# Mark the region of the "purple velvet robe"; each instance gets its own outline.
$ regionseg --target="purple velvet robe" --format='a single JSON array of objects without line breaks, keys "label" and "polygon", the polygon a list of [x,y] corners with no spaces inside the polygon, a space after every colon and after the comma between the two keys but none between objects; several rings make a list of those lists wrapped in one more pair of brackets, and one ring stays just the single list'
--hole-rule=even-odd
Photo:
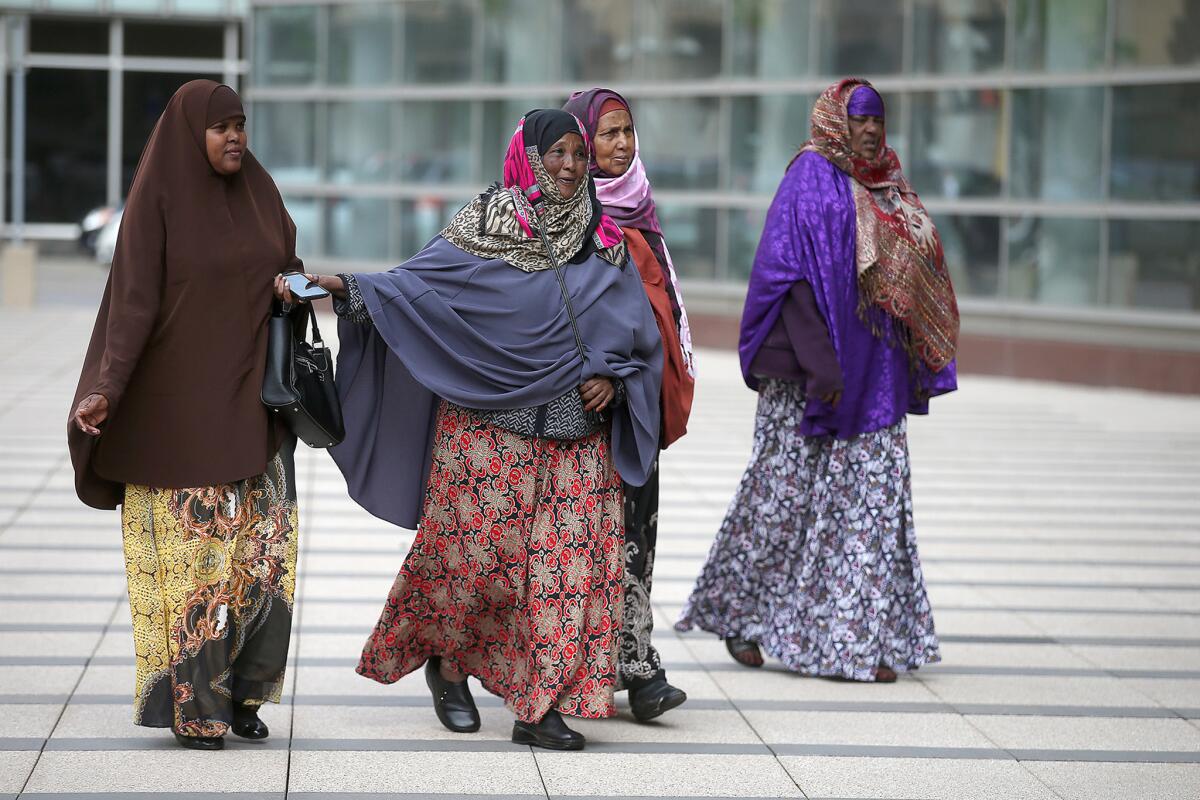
[{"label": "purple velvet robe", "polygon": [[957,389],[955,361],[934,374],[922,364],[911,370],[907,353],[893,342],[891,318],[879,313],[882,335],[877,337],[858,314],[858,292],[855,259],[855,210],[850,177],[817,153],[807,152],[799,156],[785,175],[771,205],[755,257],[742,318],[739,352],[743,376],[748,386],[757,390],[758,382],[750,371],[756,354],[778,320],[785,296],[798,279],[810,283],[818,307],[824,319],[843,374],[844,392],[837,408],[809,396],[800,428],[803,435],[830,435],[843,439],[894,425],[907,413],[928,414],[928,399]]}]

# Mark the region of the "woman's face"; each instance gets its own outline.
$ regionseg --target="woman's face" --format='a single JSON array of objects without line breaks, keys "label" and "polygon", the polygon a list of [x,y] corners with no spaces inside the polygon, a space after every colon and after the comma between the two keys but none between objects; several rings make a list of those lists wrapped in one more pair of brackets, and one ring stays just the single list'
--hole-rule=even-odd
[{"label": "woman's face", "polygon": [[860,157],[869,160],[873,160],[877,157],[884,135],[884,119],[878,116],[850,115],[848,119],[849,125],[851,150]]},{"label": "woman's face", "polygon": [[629,168],[632,160],[634,148],[634,130],[631,117],[627,110],[621,109],[606,113],[599,118],[595,138],[596,163],[604,173],[616,177],[623,175]]},{"label": "woman's face", "polygon": [[233,175],[241,169],[243,156],[248,145],[248,139],[244,117],[238,116],[222,120],[206,128],[206,147],[208,159],[214,170],[222,175]]},{"label": "woman's face", "polygon": [[550,147],[542,156],[543,164],[564,199],[573,197],[587,171],[588,163],[588,155],[581,136],[577,133],[567,133]]}]

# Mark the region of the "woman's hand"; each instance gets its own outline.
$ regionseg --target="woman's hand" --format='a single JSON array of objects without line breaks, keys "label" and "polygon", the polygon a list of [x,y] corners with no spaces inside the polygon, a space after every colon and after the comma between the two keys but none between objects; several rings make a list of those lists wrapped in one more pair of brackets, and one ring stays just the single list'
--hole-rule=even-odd
[{"label": "woman's hand", "polygon": [[579,392],[584,403],[584,411],[602,411],[610,404],[615,396],[615,388],[610,378],[600,377],[593,377],[582,384],[579,388]]},{"label": "woman's hand", "polygon": [[90,436],[99,436],[101,432],[99,428],[107,419],[109,410],[109,403],[105,396],[93,393],[85,397],[78,406],[73,416],[73,420],[78,428]]},{"label": "woman's hand", "polygon": [[[321,276],[313,274],[304,274],[311,284],[317,285],[329,292],[334,296],[340,299],[344,299],[346,294],[344,280],[338,276]],[[283,274],[278,274],[274,281],[274,296],[282,302],[293,305],[307,301],[296,297],[290,290]]]}]

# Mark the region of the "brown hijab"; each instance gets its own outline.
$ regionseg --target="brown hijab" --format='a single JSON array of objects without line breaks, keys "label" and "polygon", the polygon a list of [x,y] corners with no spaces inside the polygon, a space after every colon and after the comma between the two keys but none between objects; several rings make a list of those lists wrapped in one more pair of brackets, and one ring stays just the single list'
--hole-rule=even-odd
[{"label": "brown hijab", "polygon": [[303,267],[295,255],[295,227],[271,178],[248,150],[239,173],[223,177],[208,163],[205,128],[220,120],[245,113],[233,89],[204,79],[184,84],[170,100],[144,149],[125,208],[112,266],[72,406],[94,392],[109,400],[108,418],[99,437],[90,437],[68,421],[68,441],[80,500],[96,508],[115,508],[122,500],[125,483],[166,488],[218,485],[261,474],[280,443],[283,429],[270,420],[260,400],[274,274]]}]

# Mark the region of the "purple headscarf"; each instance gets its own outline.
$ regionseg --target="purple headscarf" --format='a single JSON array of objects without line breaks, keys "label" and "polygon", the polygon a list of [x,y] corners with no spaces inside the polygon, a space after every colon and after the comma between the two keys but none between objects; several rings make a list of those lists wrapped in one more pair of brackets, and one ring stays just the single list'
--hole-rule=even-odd
[{"label": "purple headscarf", "polygon": [[847,114],[851,116],[873,116],[884,118],[885,114],[883,99],[873,87],[867,86],[859,86],[852,94],[847,106]]}]

